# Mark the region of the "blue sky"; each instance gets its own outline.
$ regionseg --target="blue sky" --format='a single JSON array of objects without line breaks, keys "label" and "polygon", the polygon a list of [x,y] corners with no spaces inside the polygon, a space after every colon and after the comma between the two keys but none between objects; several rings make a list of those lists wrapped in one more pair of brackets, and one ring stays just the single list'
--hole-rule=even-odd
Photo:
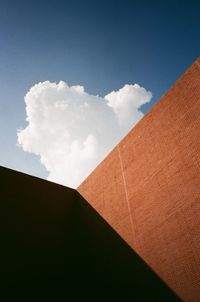
[{"label": "blue sky", "polygon": [[200,4],[196,1],[134,1],[28,1],[8,1],[0,0],[0,142],[0,164],[18,170],[41,177],[47,177],[46,169],[40,164],[38,157],[25,152],[16,146],[17,140],[16,129],[26,127],[24,96],[31,87],[36,83],[48,80],[52,82],[66,81],[70,85],[83,85],[89,94],[104,96],[114,90],[118,90],[126,84],[132,84],[137,83],[154,94],[152,101],[141,108],[145,114],[200,54],[200,23],[199,18]]}]

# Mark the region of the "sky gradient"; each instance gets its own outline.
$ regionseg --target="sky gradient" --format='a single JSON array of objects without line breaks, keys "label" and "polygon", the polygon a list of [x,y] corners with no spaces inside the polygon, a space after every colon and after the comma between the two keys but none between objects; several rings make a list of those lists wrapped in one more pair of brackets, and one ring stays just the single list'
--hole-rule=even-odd
[{"label": "sky gradient", "polygon": [[169,1],[165,3],[160,1],[45,1],[2,1],[0,3],[0,139],[1,143],[0,150],[1,165],[25,172],[40,177],[46,177],[47,173],[44,167],[40,164],[38,157],[24,152],[17,146],[17,138],[16,129],[26,127],[24,97],[27,92],[34,84],[48,80],[52,82],[66,81],[70,85],[83,85],[89,94],[104,96],[114,90],[118,90],[126,84],[132,84],[137,83],[154,94],[152,101],[141,108],[145,114],[151,107],[170,87],[175,81],[192,63],[200,55],[200,23],[199,18],[200,4],[196,1]]}]

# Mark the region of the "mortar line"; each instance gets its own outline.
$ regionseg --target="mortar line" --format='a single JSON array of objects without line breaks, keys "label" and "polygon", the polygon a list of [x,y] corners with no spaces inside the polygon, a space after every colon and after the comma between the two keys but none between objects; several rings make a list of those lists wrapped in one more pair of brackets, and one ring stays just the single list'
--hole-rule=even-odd
[{"label": "mortar line", "polygon": [[129,213],[131,224],[131,228],[134,239],[133,237],[133,241],[134,240],[136,239],[135,232],[135,230],[133,220],[132,218],[130,205],[129,200],[128,194],[126,181],[125,178],[123,164],[121,154],[119,147],[118,145],[117,148],[120,162],[120,166],[122,174],[122,175],[124,186],[125,193],[127,205]]}]

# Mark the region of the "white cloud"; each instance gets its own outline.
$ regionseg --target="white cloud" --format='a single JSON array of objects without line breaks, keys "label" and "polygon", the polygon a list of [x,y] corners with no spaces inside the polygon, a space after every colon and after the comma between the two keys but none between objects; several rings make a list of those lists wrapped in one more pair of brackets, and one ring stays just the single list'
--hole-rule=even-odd
[{"label": "white cloud", "polygon": [[41,162],[45,167],[49,173],[48,180],[72,187],[77,187],[102,160],[120,140],[141,118],[143,114],[139,109],[141,106],[151,100],[152,94],[137,84],[133,85],[126,85],[118,91],[113,91],[104,97],[94,96],[87,93],[82,86],[68,86],[66,82],[52,83],[46,80],[45,82],[34,85],[25,96],[27,120],[28,124],[26,128],[22,130],[18,130],[18,142],[25,151],[39,155]]},{"label": "white cloud", "polygon": [[140,118],[144,116],[142,112],[138,110],[143,104],[150,102],[152,96],[151,92],[147,91],[146,90],[145,88],[141,87],[137,84],[132,85],[128,85],[126,84],[125,86],[117,91],[113,91],[104,97],[107,101],[108,99],[108,104],[113,110],[116,114],[118,118],[120,127],[123,129],[129,130],[134,124],[136,124]]}]

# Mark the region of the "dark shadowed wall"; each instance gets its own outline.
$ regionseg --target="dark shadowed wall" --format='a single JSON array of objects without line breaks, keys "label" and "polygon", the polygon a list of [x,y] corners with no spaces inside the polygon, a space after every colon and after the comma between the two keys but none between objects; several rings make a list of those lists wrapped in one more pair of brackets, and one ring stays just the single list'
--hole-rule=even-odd
[{"label": "dark shadowed wall", "polygon": [[74,190],[4,168],[0,168],[0,182],[1,186],[0,205],[0,238],[1,242],[0,257],[0,301],[6,301],[128,301],[180,301],[175,295],[145,263],[120,237],[90,205]]},{"label": "dark shadowed wall", "polygon": [[199,58],[124,139],[79,187],[78,190],[84,197],[126,241],[157,273],[184,301],[200,301],[200,60]]}]

